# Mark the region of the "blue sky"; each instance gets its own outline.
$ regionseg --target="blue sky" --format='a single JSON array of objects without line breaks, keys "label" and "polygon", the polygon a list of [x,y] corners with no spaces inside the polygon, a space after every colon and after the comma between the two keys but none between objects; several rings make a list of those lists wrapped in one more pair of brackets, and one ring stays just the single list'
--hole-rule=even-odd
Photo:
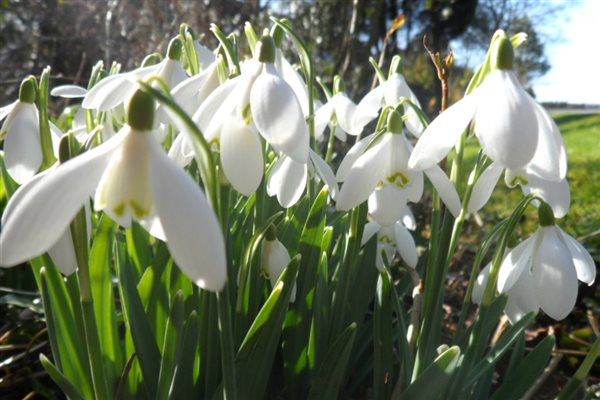
[{"label": "blue sky", "polygon": [[566,101],[572,103],[600,104],[600,0],[571,0],[566,2],[568,6],[568,14],[551,26],[542,28],[562,31],[557,36],[562,36],[562,40],[555,43],[546,43],[546,53],[552,68],[548,73],[534,82],[533,86],[538,101]]}]

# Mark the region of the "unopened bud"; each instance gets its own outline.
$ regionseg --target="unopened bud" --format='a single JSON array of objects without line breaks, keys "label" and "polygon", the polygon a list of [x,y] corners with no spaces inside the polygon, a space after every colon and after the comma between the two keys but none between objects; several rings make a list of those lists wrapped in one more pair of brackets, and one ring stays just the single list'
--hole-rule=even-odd
[{"label": "unopened bud", "polygon": [[36,82],[34,76],[30,76],[22,81],[19,92],[19,100],[22,102],[31,104],[35,102],[36,96]]},{"label": "unopened bud", "polygon": [[176,37],[172,39],[170,43],[168,48],[167,53],[168,58],[174,60],[178,60],[181,58],[182,52],[182,43],[180,39]]},{"label": "unopened bud", "polygon": [[61,137],[59,143],[58,159],[61,164],[78,155],[80,150],[80,146],[75,138],[73,133],[69,132]]}]

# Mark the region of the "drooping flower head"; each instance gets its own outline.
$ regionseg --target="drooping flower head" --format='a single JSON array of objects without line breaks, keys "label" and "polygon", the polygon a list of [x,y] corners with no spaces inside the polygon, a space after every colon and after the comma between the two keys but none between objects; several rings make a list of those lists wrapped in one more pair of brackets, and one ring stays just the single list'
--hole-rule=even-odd
[{"label": "drooping flower head", "polygon": [[94,209],[103,210],[122,226],[129,227],[132,220],[136,220],[157,238],[165,240],[176,264],[200,287],[215,291],[222,289],[226,279],[226,261],[223,237],[218,221],[199,186],[182,170],[168,158],[151,132],[155,107],[153,98],[138,90],[131,98],[128,107],[128,123],[113,137],[101,145],[56,167],[41,178],[31,181],[20,196],[13,197],[6,208],[12,211],[3,217],[3,229],[0,238],[0,265],[11,266],[43,254],[58,241],[76,214],[89,200],[90,194],[94,194]]}]

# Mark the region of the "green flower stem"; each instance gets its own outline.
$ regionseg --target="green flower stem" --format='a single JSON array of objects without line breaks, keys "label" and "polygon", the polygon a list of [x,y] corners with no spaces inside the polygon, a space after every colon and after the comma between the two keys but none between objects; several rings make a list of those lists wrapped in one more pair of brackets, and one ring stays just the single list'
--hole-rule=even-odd
[{"label": "green flower stem", "polygon": [[337,129],[337,124],[333,124],[330,131],[330,136],[328,142],[325,158],[325,162],[329,164],[331,162],[333,155],[336,127]]},{"label": "green flower stem", "polygon": [[41,170],[46,169],[53,165],[56,161],[53,151],[53,147],[51,137],[51,133],[48,115],[48,100],[50,67],[45,67],[40,78],[38,98],[38,111],[41,147],[42,147],[43,160]]},{"label": "green flower stem", "polygon": [[235,354],[231,323],[232,319],[230,302],[228,290],[229,284],[220,292],[216,294],[218,306],[218,323],[220,336],[222,369],[223,377],[223,398],[226,400],[234,400],[238,398],[235,365]]},{"label": "green flower stem", "polygon": [[597,337],[592,347],[579,367],[571,379],[555,399],[560,400],[565,400],[574,399],[577,391],[588,375],[596,360],[600,355],[600,337]]}]

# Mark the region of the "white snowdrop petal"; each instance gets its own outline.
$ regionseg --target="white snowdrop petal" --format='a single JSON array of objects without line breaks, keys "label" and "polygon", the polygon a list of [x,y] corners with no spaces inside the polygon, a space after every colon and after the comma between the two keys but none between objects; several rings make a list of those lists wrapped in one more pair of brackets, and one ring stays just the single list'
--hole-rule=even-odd
[{"label": "white snowdrop petal", "polygon": [[[42,254],[56,243],[95,188],[114,150],[122,142],[123,134],[118,134],[106,143],[68,161],[38,179],[31,180],[17,191],[10,200],[3,221],[3,228],[0,237],[0,265],[7,266],[15,265]],[[20,189],[23,194],[18,195]]]},{"label": "white snowdrop petal", "polygon": [[354,132],[354,128],[353,123],[356,107],[356,106],[346,95],[342,93],[338,93],[332,97],[330,101],[334,108],[338,124],[343,130],[349,134],[354,135],[358,134],[360,132]]},{"label": "white snowdrop petal", "polygon": [[586,249],[575,239],[563,231],[561,229],[559,236],[568,247],[574,265],[576,270],[577,278],[581,281],[591,286],[595,280],[596,274],[596,268],[594,260]]},{"label": "white snowdrop petal", "polygon": [[199,186],[181,169],[167,158],[157,142],[152,142],[149,167],[149,174],[156,211],[167,239],[167,245],[175,262],[184,273],[197,285],[201,288],[212,291],[220,291],[225,284],[227,277],[227,267],[223,234],[216,216]]},{"label": "white snowdrop petal", "polygon": [[556,320],[561,320],[569,314],[575,305],[578,291],[577,274],[568,248],[560,238],[558,228],[551,226],[542,228],[544,236],[534,257],[533,275],[534,289],[541,308],[547,315]]},{"label": "white snowdrop petal", "polygon": [[255,80],[250,93],[250,101],[254,122],[259,132],[272,146],[277,151],[281,151],[298,162],[305,163],[308,158],[309,139],[308,128],[297,99],[291,87],[282,79],[278,75],[273,64],[266,64],[264,70]]},{"label": "white snowdrop petal", "polygon": [[351,147],[342,161],[339,166],[336,175],[336,180],[339,182],[344,182],[350,172],[353,165],[356,161],[364,152],[367,148],[370,142],[374,135],[372,134],[365,137],[356,143]]},{"label": "white snowdrop petal", "polygon": [[67,84],[69,85],[62,85],[54,87],[50,93],[53,97],[54,96],[65,98],[79,98],[84,97],[87,93],[87,89],[77,85]]},{"label": "white snowdrop petal", "polygon": [[521,186],[525,195],[532,193],[537,195],[550,205],[556,218],[561,218],[565,216],[569,210],[571,198],[569,185],[566,179],[559,182],[545,180],[534,175],[529,174],[527,177],[529,183]]},{"label": "white snowdrop petal", "polygon": [[567,160],[566,151],[563,138],[555,122],[545,109],[537,103],[535,103],[535,112],[538,122],[538,144],[534,155],[527,168],[540,177],[547,180],[556,181],[560,181],[565,178],[567,171]]},{"label": "white snowdrop petal", "polygon": [[[209,141],[219,136],[220,132],[220,128],[224,120],[231,112],[235,106],[235,98],[240,95],[235,91],[243,76],[239,76],[225,82],[217,88],[207,97],[199,108],[191,118],[198,126],[207,140]],[[174,121],[180,131],[183,127],[178,124]]]},{"label": "white snowdrop petal", "polygon": [[331,199],[336,200],[339,190],[338,185],[333,172],[330,166],[316,153],[313,150],[309,149],[309,156],[315,168],[317,174],[319,178],[328,188]]},{"label": "white snowdrop petal", "polygon": [[320,140],[322,139],[325,127],[329,124],[333,113],[333,106],[331,102],[327,102],[327,103],[320,107],[315,113],[314,124],[315,128],[315,139]]},{"label": "white snowdrop petal", "polygon": [[401,222],[397,222],[394,224],[395,232],[396,246],[401,257],[405,261],[408,266],[412,268],[416,268],[418,261],[418,255],[415,243],[413,238],[409,231],[403,226]]},{"label": "white snowdrop petal", "polygon": [[138,222],[149,234],[158,239],[166,242],[167,240],[166,235],[163,228],[160,220],[157,215],[153,215],[147,218],[138,220]]},{"label": "white snowdrop petal", "polygon": [[475,183],[467,209],[469,213],[474,213],[480,210],[487,202],[491,196],[494,189],[504,169],[498,162],[493,162],[479,177]]},{"label": "white snowdrop petal", "polygon": [[204,46],[197,41],[194,41],[194,44],[198,58],[199,63],[202,70],[208,68],[215,60],[215,56],[213,52],[208,48]]},{"label": "white snowdrop petal", "polygon": [[252,131],[250,127],[244,125],[235,118],[230,118],[224,121],[221,133],[221,143],[220,152],[223,171],[234,188],[245,196],[249,196],[253,194],[259,186],[263,176],[264,170],[264,166],[261,142],[257,133]]},{"label": "white snowdrop petal", "polygon": [[485,290],[488,280],[491,267],[491,263],[488,263],[485,267],[479,274],[476,279],[471,296],[471,301],[475,304],[481,304]]},{"label": "white snowdrop petal", "polygon": [[539,303],[534,290],[531,290],[534,286],[533,278],[530,270],[525,270],[512,288],[507,292],[508,298],[504,311],[510,322],[514,324],[531,311],[537,311],[539,308]]},{"label": "white snowdrop petal", "polygon": [[436,118],[432,122],[425,130],[420,137],[410,157],[408,164],[410,168],[421,170],[428,168],[436,164],[446,156],[450,150],[455,144],[473,117],[478,101],[478,93],[475,91],[447,109]]},{"label": "white snowdrop petal", "polygon": [[0,107],[0,121],[7,117],[13,109],[18,103],[19,101],[17,100],[12,103],[2,107]]},{"label": "white snowdrop petal", "polygon": [[504,293],[511,289],[511,288],[523,273],[523,271],[531,265],[533,253],[536,241],[536,236],[534,235],[519,244],[506,255],[500,267],[498,275],[497,288],[500,293]]},{"label": "white snowdrop petal", "polygon": [[308,116],[309,110],[309,102],[307,86],[299,74],[291,65],[283,55],[280,49],[278,47],[276,56],[277,58],[277,65],[283,80],[287,82],[292,89],[300,105],[304,116]]},{"label": "white snowdrop petal", "polygon": [[353,165],[347,176],[338,196],[336,204],[336,208],[342,211],[346,211],[357,206],[366,200],[375,189],[380,180],[384,179],[386,158],[391,135],[385,135],[380,142],[376,144],[360,156]]},{"label": "white snowdrop petal", "polygon": [[438,193],[442,201],[446,206],[454,217],[456,217],[460,214],[461,208],[461,202],[454,186],[443,170],[437,165],[435,165],[423,171],[429,179]]},{"label": "white snowdrop petal", "polygon": [[380,229],[382,227],[375,221],[368,221],[364,226],[363,231],[363,235],[361,239],[361,246],[365,245]]},{"label": "white snowdrop petal", "polygon": [[9,174],[17,183],[22,184],[31,178],[39,169],[43,160],[40,138],[38,116],[37,110],[33,104],[21,103],[17,109],[15,109],[16,114],[11,118],[4,144],[5,158],[5,163]]},{"label": "white snowdrop petal", "polygon": [[47,251],[54,263],[61,271],[65,275],[69,275],[76,271],[77,267],[78,267],[71,232],[69,226],[60,236],[58,241]]},{"label": "white snowdrop petal", "polygon": [[168,157],[172,160],[178,165],[183,168],[187,166],[192,161],[193,157],[193,151],[190,155],[186,150],[186,145],[189,141],[184,133],[180,133],[173,141],[169,149],[168,153]]},{"label": "white snowdrop petal", "polygon": [[406,204],[406,194],[404,190],[399,189],[392,185],[387,185],[382,188],[374,190],[368,198],[368,207],[370,215],[381,225],[392,225],[402,217],[403,209]]},{"label": "white snowdrop petal", "polygon": [[408,206],[407,206],[403,208],[403,209],[401,221],[406,228],[410,230],[415,230],[416,228],[416,220],[414,215]]},{"label": "white snowdrop petal", "polygon": [[[189,78],[176,85],[171,92],[172,95],[177,104],[181,106],[184,111],[189,115],[193,115],[204,99],[200,97],[200,92],[202,88],[208,81],[211,70],[207,70],[202,73]],[[162,109],[162,105],[158,107]]]},{"label": "white snowdrop petal", "polygon": [[382,101],[385,88],[384,83],[369,92],[361,99],[355,109],[353,120],[353,126],[352,130],[356,134],[360,133],[365,126],[379,115],[379,111],[382,106]]},{"label": "white snowdrop petal", "polygon": [[283,208],[288,208],[294,205],[302,196],[306,185],[308,174],[306,164],[296,162],[289,157],[282,155],[273,168],[267,184],[267,192],[269,196],[276,195],[279,203]]},{"label": "white snowdrop petal", "polygon": [[477,90],[480,96],[480,100],[475,115],[475,132],[484,151],[492,160],[497,161],[507,168],[514,169],[522,168],[532,160],[538,143],[538,131],[539,127],[535,116],[536,108],[535,102],[523,89],[512,71],[497,70],[491,73]]}]

